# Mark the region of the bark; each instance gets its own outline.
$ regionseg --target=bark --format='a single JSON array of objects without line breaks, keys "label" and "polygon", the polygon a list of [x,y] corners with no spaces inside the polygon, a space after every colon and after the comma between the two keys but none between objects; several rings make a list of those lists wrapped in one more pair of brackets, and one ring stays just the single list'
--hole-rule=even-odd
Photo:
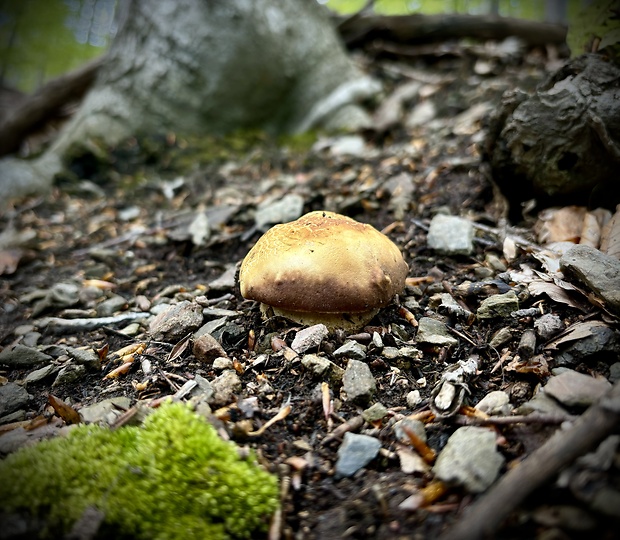
[{"label": "bark", "polygon": [[616,173],[620,164],[620,102],[617,97],[620,86],[620,67],[597,53],[576,57],[555,73],[530,96],[520,91],[505,94],[502,106],[491,124],[486,144],[486,157],[491,165],[494,179],[516,209],[523,200],[535,198],[543,205],[551,201],[555,204],[588,204],[613,208],[619,202],[620,182]]},{"label": "bark", "polygon": [[376,39],[393,41],[401,43],[416,43],[468,37],[479,39],[488,39],[501,40],[511,36],[520,37],[527,45],[563,44],[566,38],[566,26],[559,24],[554,24],[504,17],[497,17],[492,15],[480,16],[457,14],[389,16],[363,13],[345,20],[338,26],[341,35],[348,46],[356,45],[362,41],[369,42]]}]

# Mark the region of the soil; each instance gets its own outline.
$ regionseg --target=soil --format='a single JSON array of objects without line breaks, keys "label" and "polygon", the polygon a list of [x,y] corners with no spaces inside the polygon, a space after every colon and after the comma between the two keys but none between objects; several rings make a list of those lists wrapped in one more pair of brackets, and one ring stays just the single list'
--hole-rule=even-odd
[{"label": "soil", "polygon": [[[506,225],[506,201],[496,192],[478,150],[485,136],[485,114],[455,130],[455,121],[478,104],[497,105],[504,90],[514,87],[529,90],[559,62],[545,50],[535,49],[507,57],[490,46],[454,44],[418,58],[389,57],[376,50],[359,59],[385,83],[388,96],[398,85],[418,79],[422,89],[412,101],[403,103],[405,116],[421,101],[430,100],[437,106],[433,117],[408,128],[402,119],[385,131],[364,133],[365,150],[361,155],[337,154],[330,139],[310,149],[289,140],[282,145],[260,138],[248,148],[233,148],[207,160],[193,141],[177,136],[138,138],[110,151],[104,161],[90,154],[74,161],[72,171],[48,196],[18,202],[2,218],[2,227],[34,233],[12,253],[17,269],[6,273],[0,285],[0,347],[7,348],[23,340],[29,329],[42,333],[35,345],[50,352],[59,364],[67,361],[53,346],[115,351],[131,343],[146,342],[152,369],[148,377],[137,360],[125,374],[114,379],[104,378],[115,366],[102,351],[102,369],[52,388],[53,378],[27,385],[31,398],[21,421],[58,421],[58,414],[47,402],[51,393],[77,410],[107,398],[126,395],[133,403],[174,395],[184,382],[199,374],[211,381],[220,373],[195,357],[190,346],[170,356],[179,341],[151,341],[147,324],[131,337],[122,333],[123,325],[57,333],[36,324],[44,317],[97,317],[97,306],[110,295],[121,295],[128,303],[115,314],[147,310],[163,299],[172,302],[200,297],[212,307],[235,311],[217,335],[229,358],[233,359],[243,386],[231,402],[213,405],[219,423],[232,439],[255,450],[261,463],[285,483],[280,526],[281,538],[435,538],[458,518],[477,497],[458,486],[447,486],[441,495],[412,510],[401,503],[434,483],[433,475],[404,473],[395,452],[394,420],[412,414],[426,414],[428,445],[438,453],[463,421],[464,411],[444,420],[428,416],[430,395],[446,367],[477,354],[480,358],[479,373],[469,381],[465,405],[474,405],[492,390],[507,391],[513,408],[522,405],[550,378],[555,353],[538,348],[537,362],[514,363],[522,332],[533,327],[533,316],[468,321],[441,315],[459,342],[453,350],[416,343],[417,321],[424,316],[438,317],[435,294],[451,292],[472,314],[501,281],[487,256],[496,255],[508,269],[520,270],[522,264],[541,269],[528,247],[509,260],[505,257],[502,234],[511,231],[537,244],[530,220]],[[401,250],[411,269],[406,291],[354,337],[367,346],[375,331],[387,347],[408,343],[422,350],[421,359],[384,359],[380,349],[370,349],[366,360],[378,385],[371,402],[362,404],[341,399],[339,382],[329,381],[335,411],[327,419],[321,403],[320,384],[323,380],[269,345],[274,334],[290,345],[299,327],[280,318],[263,321],[256,303],[242,298],[237,285],[213,286],[227,268],[238,265],[261,234],[253,221],[257,206],[293,193],[303,197],[303,212],[321,209],[337,211],[385,231]],[[533,491],[523,506],[508,516],[497,538],[575,538],[586,535],[612,539],[618,520],[597,513],[554,480]],[[323,442],[337,426],[346,423],[375,401],[389,409],[384,419],[357,430],[380,439],[383,448],[378,457],[351,477],[338,479],[333,473],[342,436]],[[447,211],[486,226],[478,231],[473,254],[440,255],[426,245],[427,227],[434,214]],[[502,475],[549,438],[558,426],[533,423],[497,426],[499,448],[506,461]],[[95,278],[106,292],[93,300],[84,295],[72,306],[51,305],[38,313],[27,295],[63,283],[76,283],[82,291]],[[559,316],[565,324],[603,315],[592,306],[587,314],[553,300],[530,297],[518,284],[507,284],[519,292],[522,309],[534,307]],[[596,520],[586,532],[541,517],[543,508],[580,507]],[[257,437],[249,436],[237,401],[257,397],[255,413],[249,420],[255,431],[290,401],[291,413]],[[333,331],[321,345],[319,352],[345,369],[348,361],[332,354],[350,336]],[[571,369],[608,378],[613,355],[579,363]],[[201,245],[187,229],[199,211],[208,211],[212,231]],[[514,335],[499,351],[488,346],[492,335],[506,326]],[[5,369],[0,373],[7,381],[22,381],[32,369]],[[413,191],[409,194],[392,187],[390,180],[408,174]],[[407,406],[407,393],[418,388],[423,400],[413,409]],[[486,279],[487,287],[459,295],[465,282],[479,283]],[[307,464],[297,472],[287,460],[297,455]],[[419,307],[401,308],[405,300],[416,300]],[[264,362],[255,363],[260,354],[267,355]],[[492,371],[503,354],[505,362]]]}]

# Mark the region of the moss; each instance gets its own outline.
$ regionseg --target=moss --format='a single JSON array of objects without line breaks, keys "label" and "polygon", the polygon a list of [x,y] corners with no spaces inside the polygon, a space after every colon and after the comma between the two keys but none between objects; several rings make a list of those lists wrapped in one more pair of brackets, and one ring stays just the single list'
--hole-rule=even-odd
[{"label": "moss", "polygon": [[142,427],[127,427],[114,431],[96,426],[78,426],[68,437],[49,440],[19,451],[0,462],[0,506],[6,511],[28,511],[47,520],[47,536],[54,537],[69,530],[88,507],[96,507],[105,514],[104,529],[113,530],[125,536],[148,539],[249,538],[255,532],[266,528],[268,518],[278,506],[277,478],[250,461],[241,459],[234,444],[221,440],[211,425],[182,404],[165,404],[151,414]]}]

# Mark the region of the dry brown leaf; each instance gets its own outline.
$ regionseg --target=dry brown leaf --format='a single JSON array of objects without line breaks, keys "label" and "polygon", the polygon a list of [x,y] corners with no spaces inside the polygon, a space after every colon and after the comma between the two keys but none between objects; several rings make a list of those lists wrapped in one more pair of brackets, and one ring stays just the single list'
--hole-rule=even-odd
[{"label": "dry brown leaf", "polygon": [[601,228],[595,215],[588,211],[584,216],[580,237],[579,244],[591,246],[598,249],[600,244]]},{"label": "dry brown leaf", "polygon": [[585,312],[587,311],[586,305],[571,297],[566,290],[556,284],[542,280],[537,280],[528,284],[528,291],[533,296],[538,296],[541,294],[545,294],[554,301],[565,304]]},{"label": "dry brown leaf", "polygon": [[48,397],[48,403],[53,407],[55,411],[68,425],[81,423],[81,420],[79,414],[75,409],[66,403],[62,400],[50,394]]},{"label": "dry brown leaf", "polygon": [[551,208],[543,210],[539,213],[538,220],[534,226],[534,230],[537,235],[538,243],[545,244],[555,242],[569,241],[575,243],[579,241],[582,229],[584,218],[587,211],[586,207],[570,206],[560,208]]},{"label": "dry brown leaf", "polygon": [[600,248],[603,253],[615,258],[620,259],[620,205],[618,205],[615,213],[603,229],[601,237],[601,246]]}]

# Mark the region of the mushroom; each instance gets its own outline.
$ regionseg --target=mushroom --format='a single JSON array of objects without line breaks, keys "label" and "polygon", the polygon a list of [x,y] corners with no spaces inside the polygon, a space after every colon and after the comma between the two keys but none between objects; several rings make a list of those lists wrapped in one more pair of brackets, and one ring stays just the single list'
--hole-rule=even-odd
[{"label": "mushroom", "polygon": [[329,329],[340,328],[351,330],[363,327],[404,288],[408,267],[398,247],[386,236],[370,225],[360,223],[348,217],[327,211],[315,211],[307,214],[294,221],[272,227],[261,237],[243,260],[239,276],[241,294],[245,298],[259,301],[264,315],[276,314],[305,325],[324,323]]}]

